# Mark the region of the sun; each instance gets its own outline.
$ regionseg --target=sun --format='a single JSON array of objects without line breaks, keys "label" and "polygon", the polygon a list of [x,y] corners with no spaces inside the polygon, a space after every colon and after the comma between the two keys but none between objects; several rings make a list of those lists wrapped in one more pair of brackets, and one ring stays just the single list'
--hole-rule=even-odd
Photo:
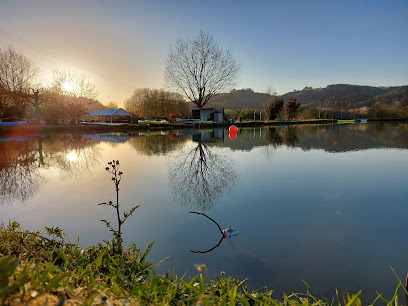
[{"label": "sun", "polygon": [[73,87],[72,83],[66,81],[65,83],[64,81],[63,87],[66,92],[71,92],[73,91]]},{"label": "sun", "polygon": [[77,161],[78,156],[77,155],[74,151],[69,152],[67,155],[66,153],[66,157],[69,161],[73,162]]}]

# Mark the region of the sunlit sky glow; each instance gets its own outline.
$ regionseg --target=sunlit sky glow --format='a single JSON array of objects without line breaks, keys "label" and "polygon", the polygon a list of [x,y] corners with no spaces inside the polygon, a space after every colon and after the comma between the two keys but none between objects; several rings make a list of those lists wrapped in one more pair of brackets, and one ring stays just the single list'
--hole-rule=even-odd
[{"label": "sunlit sky glow", "polygon": [[98,86],[100,100],[105,103],[112,101],[120,104],[131,95],[134,89],[143,87],[164,88],[164,61],[170,44],[180,38],[195,36],[201,29],[213,35],[223,49],[229,49],[241,65],[241,75],[238,88],[250,88],[263,93],[270,84],[280,94],[307,86],[324,87],[329,84],[342,83],[379,86],[408,85],[408,0],[361,1],[357,0],[335,1],[326,0],[306,1],[241,1],[237,0],[183,1],[119,1],[91,0],[87,1],[1,0],[0,5],[0,48],[10,44],[33,61],[40,69],[38,81],[44,83],[49,81],[53,68],[70,69],[85,74]]},{"label": "sunlit sky glow", "polygon": [[66,81],[63,85],[63,89],[67,92],[68,92],[68,93],[73,91],[73,85],[71,83],[67,82]]}]

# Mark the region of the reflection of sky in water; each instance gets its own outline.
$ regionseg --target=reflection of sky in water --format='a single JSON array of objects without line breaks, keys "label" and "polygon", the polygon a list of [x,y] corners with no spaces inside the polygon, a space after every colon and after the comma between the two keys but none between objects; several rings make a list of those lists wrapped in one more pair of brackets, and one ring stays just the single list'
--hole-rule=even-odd
[{"label": "reflection of sky in water", "polygon": [[[70,234],[72,240],[79,239],[86,246],[111,237],[101,220],[116,221],[111,207],[97,207],[98,203],[114,199],[114,186],[104,168],[108,160],[119,159],[124,174],[120,186],[121,209],[127,209],[135,205],[142,205],[123,227],[125,242],[134,242],[143,247],[150,241],[155,241],[150,260],[157,261],[170,256],[158,271],[163,272],[173,264],[176,272],[181,274],[188,270],[194,275],[193,263],[206,263],[212,277],[223,271],[228,275],[243,279],[249,277],[248,285],[258,287],[265,285],[277,291],[305,291],[301,278],[323,294],[332,296],[334,288],[354,290],[362,288],[371,295],[385,287],[390,295],[396,284],[390,265],[403,277],[408,268],[405,256],[408,252],[405,230],[407,207],[408,150],[398,149],[373,149],[340,153],[329,153],[319,149],[303,150],[282,145],[265,154],[266,146],[256,146],[245,151],[227,148],[217,148],[218,143],[209,145],[210,150],[222,154],[237,164],[238,183],[220,197],[214,208],[206,213],[217,221],[223,229],[232,225],[240,232],[239,236],[223,241],[217,249],[207,254],[192,254],[188,250],[203,250],[213,247],[219,240],[219,231],[210,221],[192,215],[176,201],[169,188],[168,162],[173,153],[147,156],[126,143],[113,144],[101,142],[94,148],[100,155],[89,168],[89,173],[63,179],[58,168],[39,169],[45,183],[34,196],[25,202],[0,205],[1,220],[16,219],[29,229],[36,230],[46,226],[58,225]],[[239,139],[251,141],[249,134],[239,134],[234,145],[239,145]],[[183,145],[187,151],[198,144],[189,141]]]}]

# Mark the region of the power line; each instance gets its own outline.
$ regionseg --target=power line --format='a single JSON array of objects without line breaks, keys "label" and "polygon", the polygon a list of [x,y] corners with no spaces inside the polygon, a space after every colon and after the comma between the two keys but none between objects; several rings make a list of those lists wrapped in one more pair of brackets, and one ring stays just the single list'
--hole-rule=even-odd
[{"label": "power line", "polygon": [[[7,32],[0,28],[0,35],[17,42],[36,51],[44,54],[60,61],[64,62],[81,69],[87,71],[92,74],[109,81],[117,84],[128,89],[133,90],[130,84],[126,84],[122,82],[119,82],[103,74],[88,68],[71,60],[65,58],[33,44],[25,40]],[[50,62],[50,63],[55,65],[55,63]],[[112,86],[111,83],[107,85]],[[3,41],[2,44],[6,44]]]},{"label": "power line", "polygon": [[[90,72],[91,73],[113,81],[112,79],[107,76],[103,74],[90,69],[89,68],[58,55],[43,48],[37,46],[25,40],[7,32],[1,29],[0,30],[0,35],[2,35],[8,38],[23,44],[24,45],[29,47],[38,51],[54,58],[70,64],[82,69]],[[122,83],[119,84],[123,85]]]},{"label": "power line", "polygon": [[[52,64],[52,65],[56,66],[60,65],[58,63],[51,61],[42,57],[37,54],[32,53],[25,51],[24,52],[20,50],[17,49],[17,51],[19,51],[21,53],[29,54],[29,55],[34,57],[40,60],[41,61]],[[111,87],[115,87],[116,86],[110,83],[106,83],[105,81],[100,81],[99,79],[98,83],[99,82],[106,85]],[[5,45],[9,45],[5,43],[0,41],[0,43],[4,44]]]}]

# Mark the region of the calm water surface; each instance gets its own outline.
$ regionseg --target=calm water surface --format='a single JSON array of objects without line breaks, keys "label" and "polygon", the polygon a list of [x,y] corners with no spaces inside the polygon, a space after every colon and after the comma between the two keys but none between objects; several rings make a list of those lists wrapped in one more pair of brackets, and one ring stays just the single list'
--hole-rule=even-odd
[{"label": "calm water surface", "polygon": [[[390,298],[397,283],[390,266],[403,278],[408,270],[408,244],[406,232],[408,209],[408,124],[371,123],[356,125],[302,126],[241,129],[235,139],[230,139],[227,131],[221,130],[166,132],[138,132],[126,134],[66,135],[0,139],[0,217],[2,221],[17,220],[27,229],[38,230],[46,226],[59,225],[75,240],[79,237],[80,243],[87,246],[110,238],[110,233],[100,220],[116,221],[113,209],[96,204],[114,199],[114,186],[104,168],[109,160],[119,159],[124,173],[120,187],[120,199],[123,210],[137,204],[141,206],[124,226],[124,239],[127,243],[134,242],[143,249],[149,241],[156,241],[149,259],[154,262],[169,257],[158,270],[161,274],[172,267],[179,276],[188,270],[188,276],[195,275],[194,263],[205,263],[212,279],[224,271],[226,275],[241,279],[248,278],[247,284],[251,289],[266,286],[275,290],[277,298],[284,292],[306,291],[303,279],[324,296],[331,297],[335,289],[356,291],[363,288],[363,296],[372,299],[378,290]],[[207,253],[194,253],[189,250],[207,251],[218,244],[221,237],[217,227],[210,220],[188,211],[205,212],[225,228],[231,225],[239,231],[238,236],[223,240],[217,248]]]}]

